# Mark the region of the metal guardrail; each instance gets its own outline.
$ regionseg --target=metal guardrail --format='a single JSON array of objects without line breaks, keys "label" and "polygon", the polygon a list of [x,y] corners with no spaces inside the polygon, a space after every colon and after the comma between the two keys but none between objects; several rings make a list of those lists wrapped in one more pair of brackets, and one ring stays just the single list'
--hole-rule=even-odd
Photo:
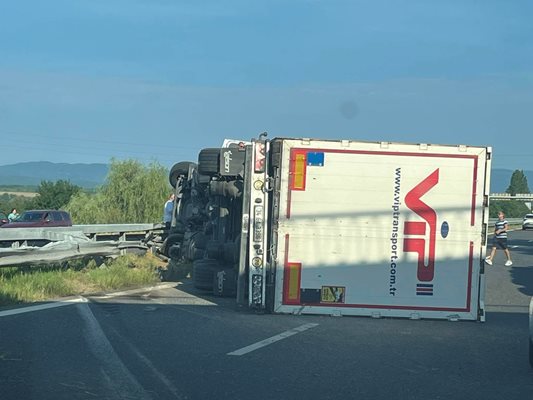
[{"label": "metal guardrail", "polygon": [[[106,224],[84,225],[74,225],[70,227],[38,228],[8,228],[0,229],[0,242],[32,240],[43,240],[54,241],[63,240],[68,236],[84,236],[97,240],[100,235],[108,239],[127,241],[128,235],[137,234],[145,234],[151,231],[163,229],[163,224],[158,223],[156,224]],[[139,240],[138,235],[136,235],[134,240]]]},{"label": "metal guardrail", "polygon": [[[139,224],[102,224],[80,225],[72,225],[72,230],[78,231],[79,230],[88,235],[92,234],[105,233],[120,233],[135,232],[156,230],[164,228],[164,224],[160,223],[151,223],[153,224],[145,223]],[[69,229],[71,228],[59,228],[62,229]]]},{"label": "metal guardrail", "polygon": [[[521,225],[523,220],[523,218],[506,218],[506,219],[510,225]],[[497,220],[497,218],[489,218],[489,225],[494,225]]]},{"label": "metal guardrail", "polygon": [[140,242],[130,242],[108,241],[95,242],[87,238],[77,238],[75,239],[51,242],[41,247],[23,246],[12,248],[0,248],[0,267],[4,267],[22,265],[56,263],[78,258],[89,256],[93,257],[98,256],[103,256],[108,257],[122,254],[129,249],[139,249],[146,250],[148,247]]},{"label": "metal guardrail", "polygon": [[97,225],[75,225],[71,227],[37,228],[10,228],[0,229],[0,267],[30,264],[39,264],[54,263],[87,256],[112,256],[121,254],[130,249],[138,249],[147,250],[149,246],[146,240],[150,232],[159,231],[164,228],[164,224],[101,224]]}]

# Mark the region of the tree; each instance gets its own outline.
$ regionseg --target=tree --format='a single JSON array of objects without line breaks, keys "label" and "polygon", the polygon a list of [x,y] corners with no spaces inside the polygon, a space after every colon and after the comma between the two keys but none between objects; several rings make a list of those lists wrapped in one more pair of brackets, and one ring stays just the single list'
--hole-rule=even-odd
[{"label": "tree", "polygon": [[522,170],[516,170],[512,173],[510,184],[506,191],[508,193],[514,196],[518,193],[531,193],[528,187],[527,178]]},{"label": "tree", "polygon": [[46,180],[41,182],[37,190],[38,195],[32,200],[32,208],[41,209],[60,209],[65,207],[69,202],[72,196],[80,192],[82,188],[69,182],[70,181],[63,180],[59,180],[55,182],[47,181]]},{"label": "tree", "polygon": [[74,224],[87,224],[108,223],[106,216],[102,212],[105,208],[105,201],[100,193],[92,194],[84,192],[80,192],[73,196],[68,204],[65,208],[70,214]]},{"label": "tree", "polygon": [[522,201],[510,200],[495,200],[490,202],[489,213],[489,218],[497,218],[498,212],[503,211],[508,218],[517,218],[522,217],[526,214],[530,212],[529,208]]},{"label": "tree", "polygon": [[74,196],[66,208],[71,214],[74,223],[142,223],[158,222],[162,221],[163,205],[170,189],[167,170],[155,162],[146,166],[135,160],[128,160],[122,161],[112,160],[107,178],[103,186],[97,190],[96,194],[79,193]]},{"label": "tree", "polygon": [[4,194],[0,195],[0,212],[4,212],[7,215],[14,207],[20,213],[27,209],[32,208],[32,198],[24,196],[4,193]]},{"label": "tree", "polygon": [[[508,218],[517,218],[522,216],[531,211],[525,204],[523,201],[511,200],[494,200],[496,201],[491,201],[489,209],[489,217],[496,218],[499,210],[503,211]],[[527,182],[527,178],[522,170],[515,170],[511,177],[510,183],[505,193],[515,196],[518,193],[530,193],[530,191]]]}]

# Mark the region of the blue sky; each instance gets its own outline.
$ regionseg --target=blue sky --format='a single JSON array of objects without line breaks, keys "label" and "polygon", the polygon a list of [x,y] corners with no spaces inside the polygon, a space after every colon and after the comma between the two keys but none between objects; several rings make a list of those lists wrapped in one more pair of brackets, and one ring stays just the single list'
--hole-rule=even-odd
[{"label": "blue sky", "polygon": [[527,0],[270,0],[195,0],[0,0],[0,137],[5,148],[0,165],[26,161],[81,162],[107,162],[112,158],[157,161],[167,167],[180,160],[194,160],[200,148],[220,146],[224,138],[250,139],[265,131],[274,136],[450,144],[486,145],[494,147],[493,167],[533,170],[533,153],[527,145],[533,136],[533,1]]}]

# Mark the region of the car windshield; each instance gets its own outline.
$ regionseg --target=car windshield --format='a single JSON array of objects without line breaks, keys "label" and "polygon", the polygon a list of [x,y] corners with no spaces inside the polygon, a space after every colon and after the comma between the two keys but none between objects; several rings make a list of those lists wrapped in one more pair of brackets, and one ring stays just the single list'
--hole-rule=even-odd
[{"label": "car windshield", "polygon": [[528,219],[533,219],[533,214],[528,214],[523,218]]},{"label": "car windshield", "polygon": [[0,219],[7,219],[7,216],[3,213],[0,212]]},{"label": "car windshield", "polygon": [[15,221],[20,222],[31,222],[38,221],[44,218],[45,212],[25,212]]}]

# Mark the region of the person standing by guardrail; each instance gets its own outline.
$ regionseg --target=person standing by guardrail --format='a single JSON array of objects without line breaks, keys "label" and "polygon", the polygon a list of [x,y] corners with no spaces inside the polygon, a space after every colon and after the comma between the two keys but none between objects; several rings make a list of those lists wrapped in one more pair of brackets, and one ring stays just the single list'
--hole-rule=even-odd
[{"label": "person standing by guardrail", "polygon": [[485,261],[488,265],[492,265],[494,257],[498,248],[502,249],[507,257],[507,261],[505,262],[505,266],[510,266],[513,264],[511,258],[510,252],[507,245],[507,233],[509,226],[508,222],[505,218],[505,214],[500,210],[498,213],[498,219],[495,223],[495,229],[493,241],[493,245],[490,256],[486,257]]},{"label": "person standing by guardrail", "polygon": [[167,201],[165,202],[164,207],[163,221],[165,225],[165,229],[170,229],[170,227],[172,220],[172,216],[174,204],[175,194],[171,193]]}]

